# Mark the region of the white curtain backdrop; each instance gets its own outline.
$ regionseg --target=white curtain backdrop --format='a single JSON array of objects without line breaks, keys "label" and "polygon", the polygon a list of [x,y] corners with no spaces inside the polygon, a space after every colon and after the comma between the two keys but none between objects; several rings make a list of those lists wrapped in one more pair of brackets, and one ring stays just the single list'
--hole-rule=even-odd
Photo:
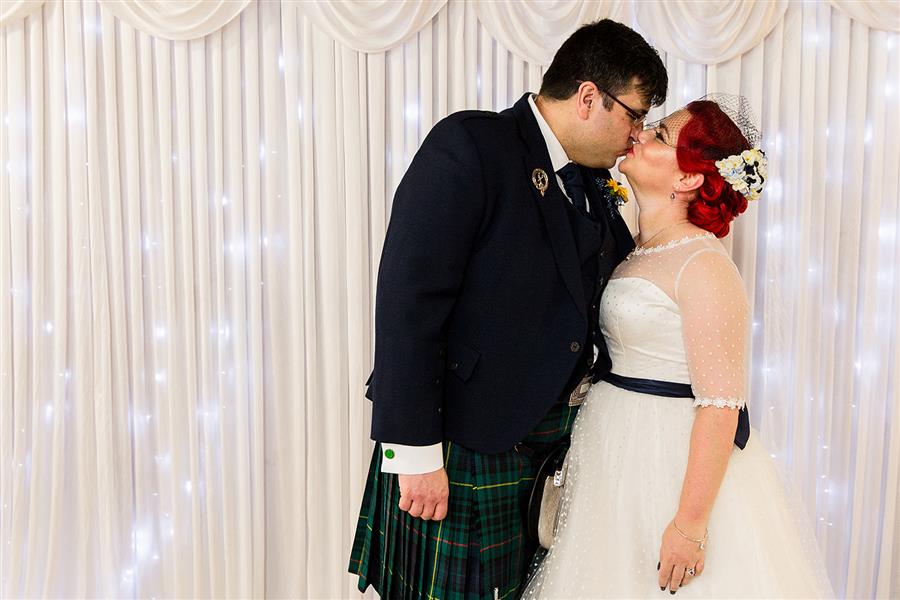
[{"label": "white curtain backdrop", "polygon": [[344,573],[371,448],[369,407],[362,389],[372,361],[374,282],[393,192],[425,134],[444,115],[464,108],[503,109],[537,87],[556,46],[582,22],[608,16],[634,26],[659,48],[670,74],[669,100],[655,117],[711,90],[745,94],[761,116],[772,183],[728,239],[754,305],[751,420],[800,497],[816,530],[836,591],[849,598],[900,598],[900,353],[897,342],[900,323],[900,2],[716,3],[611,1],[263,2],[37,0],[0,6],[0,521],[0,593],[4,597],[357,597],[354,578]]}]

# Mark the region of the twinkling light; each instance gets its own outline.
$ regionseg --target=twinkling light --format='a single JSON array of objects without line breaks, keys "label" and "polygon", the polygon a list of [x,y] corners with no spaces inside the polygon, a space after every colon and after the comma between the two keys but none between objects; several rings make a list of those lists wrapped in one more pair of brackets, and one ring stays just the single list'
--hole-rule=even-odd
[{"label": "twinkling light", "polygon": [[237,239],[227,244],[224,248],[224,251],[229,252],[234,258],[239,258],[244,256],[245,244],[243,239]]},{"label": "twinkling light", "polygon": [[50,321],[46,321],[44,325],[44,331],[49,334],[53,332],[54,326],[53,328],[53,323]]},{"label": "twinkling light", "polygon": [[153,547],[153,543],[151,530],[149,526],[134,526],[132,529],[132,547],[135,558],[139,561],[145,561]]}]

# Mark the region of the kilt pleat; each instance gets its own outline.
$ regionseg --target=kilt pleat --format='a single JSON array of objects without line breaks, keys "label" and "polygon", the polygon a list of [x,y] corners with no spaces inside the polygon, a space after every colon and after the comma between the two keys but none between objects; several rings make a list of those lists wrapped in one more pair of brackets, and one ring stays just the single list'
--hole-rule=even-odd
[{"label": "kilt pleat", "polygon": [[[348,570],[357,576],[360,592],[372,585],[383,598],[393,600],[421,599],[432,600],[513,598],[522,584],[536,546],[526,538],[521,508],[531,488],[537,466],[535,461],[513,450],[495,454],[482,454],[448,441],[444,441],[444,464],[450,485],[447,517],[441,521],[423,521],[399,509],[399,488],[397,475],[381,472],[382,453],[380,443],[375,446],[365,487]],[[537,428],[522,442],[539,451],[569,432],[576,409],[558,403]]]}]

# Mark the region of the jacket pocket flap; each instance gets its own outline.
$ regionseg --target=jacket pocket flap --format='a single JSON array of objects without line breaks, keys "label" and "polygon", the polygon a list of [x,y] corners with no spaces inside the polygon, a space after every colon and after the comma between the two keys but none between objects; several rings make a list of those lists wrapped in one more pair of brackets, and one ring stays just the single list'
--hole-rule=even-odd
[{"label": "jacket pocket flap", "polygon": [[479,352],[461,344],[451,344],[448,349],[447,369],[458,377],[463,381],[468,381],[472,374],[481,356]]}]

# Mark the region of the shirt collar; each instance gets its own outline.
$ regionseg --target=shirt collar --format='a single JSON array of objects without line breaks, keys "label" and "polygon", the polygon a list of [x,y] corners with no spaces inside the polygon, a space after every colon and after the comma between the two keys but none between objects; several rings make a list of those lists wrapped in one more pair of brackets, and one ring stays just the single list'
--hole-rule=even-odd
[{"label": "shirt collar", "polygon": [[540,112],[534,100],[535,96],[533,94],[528,97],[528,102],[533,112],[547,147],[551,162],[554,172],[558,171],[567,164],[572,162],[567,155],[563,147]]}]

